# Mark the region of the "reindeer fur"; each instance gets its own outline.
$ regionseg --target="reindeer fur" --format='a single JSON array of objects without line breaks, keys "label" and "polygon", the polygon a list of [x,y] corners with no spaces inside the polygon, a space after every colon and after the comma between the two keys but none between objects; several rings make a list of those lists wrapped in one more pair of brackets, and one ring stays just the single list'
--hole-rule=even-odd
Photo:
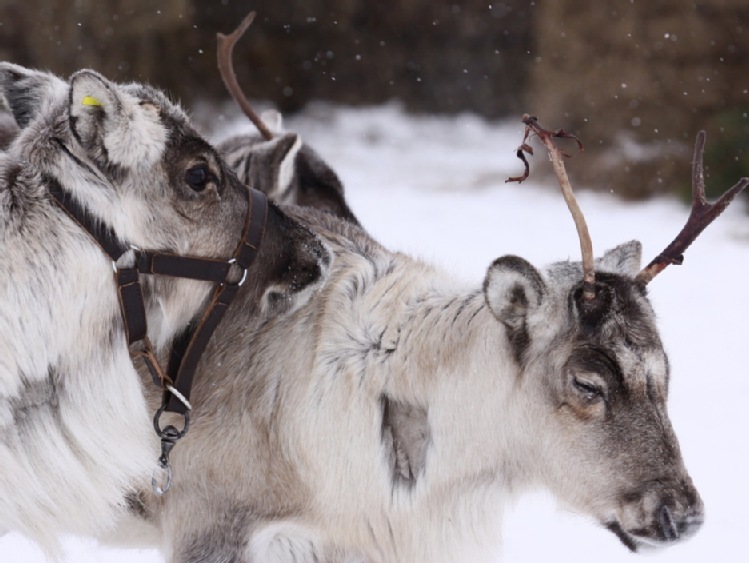
[{"label": "reindeer fur", "polygon": [[[501,257],[488,270],[483,288],[464,284],[423,262],[386,250],[356,226],[312,209],[286,209],[315,232],[334,255],[328,275],[312,299],[290,312],[257,324],[240,307],[229,313],[203,359],[194,391],[194,423],[174,455],[175,487],[162,501],[146,502],[145,519],[157,528],[170,562],[226,561],[271,563],[297,561],[437,562],[490,560],[499,542],[503,506],[525,490],[543,486],[570,508],[590,515],[619,535],[631,549],[667,544],[657,508],[668,502],[682,538],[691,535],[700,525],[702,506],[683,465],[665,410],[668,367],[643,286],[632,281],[640,262],[640,243],[626,243],[597,260],[598,283],[606,288],[608,304],[604,314],[579,315],[575,302],[581,279],[580,263],[559,263],[540,271],[519,257]],[[598,388],[606,397],[591,396],[590,387]]]},{"label": "reindeer fur", "polygon": [[[171,455],[176,480],[166,497],[155,498],[148,483],[158,451],[148,420],[162,398],[147,376],[137,380],[123,338],[109,262],[88,237],[48,200],[41,174],[54,175],[85,209],[133,245],[213,257],[228,256],[236,243],[247,206],[244,189],[217,153],[195,133],[181,111],[156,90],[140,85],[117,85],[88,70],[76,74],[68,81],[8,64],[0,65],[0,86],[21,130],[0,162],[2,218],[0,424],[0,528],[21,530],[53,549],[58,533],[71,532],[160,544],[170,562],[431,562],[487,559],[499,537],[503,505],[526,489],[544,486],[568,507],[593,517],[633,549],[670,544],[693,534],[702,523],[702,503],[685,469],[666,411],[669,368],[643,284],[634,280],[640,257],[639,243],[627,243],[605,254],[596,264],[597,302],[581,303],[581,265],[565,262],[539,270],[518,256],[503,256],[490,265],[482,285],[466,285],[425,263],[385,249],[353,223],[314,209],[272,206],[266,238],[247,282],[211,340],[195,380],[191,429]],[[167,279],[144,279],[150,336],[164,359],[175,337],[201,312],[211,284]],[[205,166],[206,185],[188,186],[186,171]]]},{"label": "reindeer fur", "polygon": [[[136,373],[126,343],[110,261],[82,229],[53,203],[45,188],[45,175],[55,178],[83,210],[112,229],[120,240],[144,248],[218,258],[230,258],[241,234],[248,203],[247,188],[239,182],[217,153],[191,126],[183,111],[157,90],[140,84],[118,85],[91,71],[80,71],[67,80],[4,62],[0,67],[0,90],[20,129],[5,153],[0,154],[0,393],[0,530],[18,530],[39,542],[54,555],[60,533],[110,536],[133,511],[140,490],[148,489],[160,447],[150,421],[154,412],[146,405],[144,386]],[[246,314],[260,320],[291,307],[294,296],[309,294],[327,267],[330,258],[320,241],[306,228],[271,205],[264,243],[241,291]],[[143,277],[150,338],[160,355],[201,311],[213,286],[209,282]],[[196,187],[187,183],[187,172],[197,166],[205,169],[206,182]]]}]

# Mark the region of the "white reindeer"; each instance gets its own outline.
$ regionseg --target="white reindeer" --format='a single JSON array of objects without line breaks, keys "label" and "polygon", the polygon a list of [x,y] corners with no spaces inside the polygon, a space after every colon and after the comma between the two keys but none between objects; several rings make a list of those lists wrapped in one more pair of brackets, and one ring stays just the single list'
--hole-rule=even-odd
[{"label": "white reindeer", "polygon": [[[153,351],[165,366],[164,354],[176,337],[205,312],[214,283],[151,275],[140,276],[149,337],[127,349],[131,326],[124,326],[113,275],[113,260],[52,198],[55,192],[99,233],[101,244],[211,259],[219,263],[230,258],[240,240],[249,210],[249,194],[213,148],[196,133],[182,111],[157,90],[137,84],[117,85],[90,71],[77,72],[67,81],[7,63],[0,64],[0,90],[20,129],[0,161],[0,530],[19,530],[55,553],[61,532],[99,536],[111,534],[131,512],[133,493],[150,484],[160,449],[131,355]],[[315,235],[270,205],[262,245],[240,291],[245,314],[261,320],[281,308],[292,295],[308,293],[330,259]],[[128,250],[114,266],[118,277],[136,256],[146,256],[139,250]],[[236,276],[235,265],[223,262]]]}]

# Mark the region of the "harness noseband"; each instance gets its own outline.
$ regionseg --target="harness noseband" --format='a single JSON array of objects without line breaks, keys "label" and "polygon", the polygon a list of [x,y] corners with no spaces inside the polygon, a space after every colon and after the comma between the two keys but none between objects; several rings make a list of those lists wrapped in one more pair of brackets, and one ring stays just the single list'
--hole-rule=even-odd
[{"label": "harness noseband", "polygon": [[[98,222],[67,193],[56,178],[44,173],[43,178],[52,198],[70,218],[89,234],[105,254],[111,258],[128,344],[141,343],[141,348],[133,355],[143,359],[156,385],[164,388],[164,402],[154,418],[155,429],[162,441],[161,466],[168,472],[165,489],[158,488],[154,479],[154,490],[160,494],[166,492],[171,482],[171,470],[168,460],[169,453],[177,440],[183,437],[189,426],[190,392],[200,358],[226,311],[246,279],[248,270],[256,256],[264,234],[268,213],[268,200],[262,192],[249,188],[248,210],[240,241],[232,257],[226,261],[146,250],[123,244],[111,228]],[[159,275],[217,283],[208,305],[199,319],[190,324],[186,332],[175,345],[167,372],[159,365],[147,333],[146,311],[140,280],[140,274]],[[184,415],[185,427],[180,431],[170,425],[162,429],[159,420],[164,411]],[[117,267],[117,260],[128,251],[134,251],[135,262],[129,267]]]}]

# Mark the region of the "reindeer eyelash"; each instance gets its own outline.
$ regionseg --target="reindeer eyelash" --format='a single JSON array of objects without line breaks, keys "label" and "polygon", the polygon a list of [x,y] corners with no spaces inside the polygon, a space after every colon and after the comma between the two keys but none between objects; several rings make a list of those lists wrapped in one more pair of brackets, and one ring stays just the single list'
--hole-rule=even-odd
[{"label": "reindeer eyelash", "polygon": [[589,400],[605,399],[605,394],[602,388],[588,381],[583,380],[573,376],[572,381],[574,387]]}]

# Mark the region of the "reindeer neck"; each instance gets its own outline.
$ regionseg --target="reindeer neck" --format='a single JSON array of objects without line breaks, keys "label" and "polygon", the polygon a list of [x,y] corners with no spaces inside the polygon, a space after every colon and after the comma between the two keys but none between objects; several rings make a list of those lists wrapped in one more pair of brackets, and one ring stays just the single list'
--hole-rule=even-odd
[{"label": "reindeer neck", "polygon": [[523,468],[531,466],[530,461],[518,458],[518,452],[529,450],[521,445],[532,438],[518,421],[527,418],[521,411],[524,397],[518,391],[522,376],[510,348],[504,328],[487,307],[482,288],[463,286],[441,273],[424,267],[421,272],[405,268],[381,279],[377,284],[388,289],[386,295],[378,295],[377,287],[372,288],[372,298],[363,297],[362,303],[371,302],[368,312],[369,327],[379,338],[376,353],[383,363],[372,372],[383,378],[375,383],[382,386],[382,394],[395,401],[427,411],[433,439],[434,454],[439,458],[431,483],[453,483],[468,479],[496,480],[512,490],[531,474]]}]

